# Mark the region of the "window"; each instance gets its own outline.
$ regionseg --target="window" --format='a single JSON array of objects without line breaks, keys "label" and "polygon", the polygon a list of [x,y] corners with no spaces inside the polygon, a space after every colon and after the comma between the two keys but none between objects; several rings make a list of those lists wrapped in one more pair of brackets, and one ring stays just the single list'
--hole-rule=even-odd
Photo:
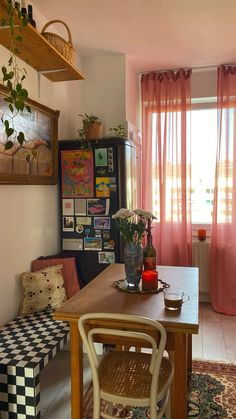
[{"label": "window", "polygon": [[211,224],[212,220],[215,174],[216,156],[217,134],[217,112],[216,103],[212,102],[206,104],[194,102],[192,106],[191,117],[191,171],[192,197],[191,201],[192,205],[192,224]]},{"label": "window", "polygon": [[[215,175],[217,136],[217,113],[216,100],[213,99],[205,104],[193,99],[191,110],[188,120],[190,129],[188,131],[188,138],[191,143],[191,195],[192,223],[195,224],[196,229],[204,224],[206,228],[212,221]],[[178,190],[180,179],[176,175],[176,180],[177,184],[172,185],[166,190],[172,195],[166,197],[167,206],[170,201],[173,208],[178,207]],[[153,148],[152,153],[153,158],[152,165],[154,168],[157,163],[155,157],[157,153],[156,134],[157,113],[152,113],[152,144]],[[159,220],[159,185],[153,173],[153,211]],[[174,169],[178,172],[178,168],[172,166],[169,168],[170,172],[170,178],[169,183],[172,182],[172,173]],[[172,210],[171,216],[175,219],[175,212]],[[180,118],[181,114],[177,112],[175,117]],[[169,125],[167,120],[167,129],[172,129]],[[168,220],[168,207],[167,209],[167,222]],[[170,161],[174,161],[171,156]],[[160,118],[164,118],[163,114]]]}]

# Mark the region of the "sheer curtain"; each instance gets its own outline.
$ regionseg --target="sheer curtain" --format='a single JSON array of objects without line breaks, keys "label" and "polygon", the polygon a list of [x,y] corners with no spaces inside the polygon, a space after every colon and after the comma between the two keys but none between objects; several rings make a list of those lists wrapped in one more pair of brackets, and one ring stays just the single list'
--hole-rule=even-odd
[{"label": "sheer curtain", "polygon": [[141,75],[142,110],[142,135],[143,139],[142,148],[142,207],[151,210],[158,218],[158,222],[153,223],[153,239],[154,245],[157,250],[157,263],[164,265],[190,266],[192,258],[191,220],[190,205],[191,201],[190,190],[190,155],[186,139],[189,126],[188,122],[190,106],[190,84],[191,70],[179,70],[181,71],[153,72]]},{"label": "sheer curtain", "polygon": [[220,313],[236,315],[236,66],[221,66],[218,70],[217,103],[218,117],[218,134],[216,163],[215,186],[211,247],[210,278],[210,286],[211,302],[214,309]]}]

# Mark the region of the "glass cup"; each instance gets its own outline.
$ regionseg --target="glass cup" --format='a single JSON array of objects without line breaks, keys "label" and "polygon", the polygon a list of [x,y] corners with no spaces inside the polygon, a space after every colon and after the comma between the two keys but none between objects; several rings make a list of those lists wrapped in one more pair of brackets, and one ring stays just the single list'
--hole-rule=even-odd
[{"label": "glass cup", "polygon": [[163,290],[165,308],[168,310],[176,311],[181,309],[183,303],[187,302],[189,300],[189,296],[186,294],[182,292],[173,292],[169,290]]}]

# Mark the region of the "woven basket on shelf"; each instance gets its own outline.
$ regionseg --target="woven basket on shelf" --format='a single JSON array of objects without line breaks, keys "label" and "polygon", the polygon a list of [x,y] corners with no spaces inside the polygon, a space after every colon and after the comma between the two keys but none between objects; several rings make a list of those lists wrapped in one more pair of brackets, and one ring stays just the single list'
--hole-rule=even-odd
[{"label": "woven basket on shelf", "polygon": [[[75,54],[75,50],[73,48],[71,33],[69,28],[67,24],[60,20],[51,20],[44,26],[41,33],[52,46],[59,51],[64,58],[72,64],[74,63]],[[64,25],[67,30],[68,36],[68,41],[67,41],[57,34],[49,32],[45,32],[49,25],[51,25],[55,23],[60,23]]]}]

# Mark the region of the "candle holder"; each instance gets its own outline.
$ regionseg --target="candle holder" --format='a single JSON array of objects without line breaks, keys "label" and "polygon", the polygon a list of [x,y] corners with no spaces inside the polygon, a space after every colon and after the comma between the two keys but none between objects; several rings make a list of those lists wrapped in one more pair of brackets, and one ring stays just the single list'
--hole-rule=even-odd
[{"label": "candle holder", "polygon": [[158,272],[154,270],[144,270],[142,273],[142,290],[145,291],[154,290],[158,289]]}]

